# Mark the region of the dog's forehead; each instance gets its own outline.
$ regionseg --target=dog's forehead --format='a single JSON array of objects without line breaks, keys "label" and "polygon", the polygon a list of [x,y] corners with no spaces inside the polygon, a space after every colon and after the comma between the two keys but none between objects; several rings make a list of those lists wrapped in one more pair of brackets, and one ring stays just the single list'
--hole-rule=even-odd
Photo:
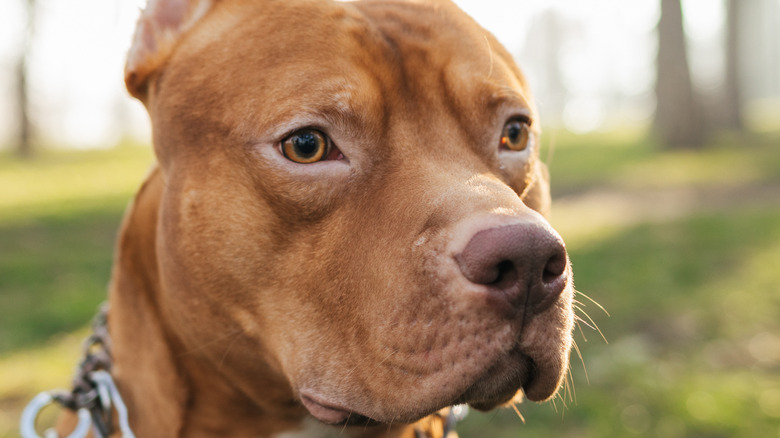
[{"label": "dog's forehead", "polygon": [[[457,117],[460,126],[474,126],[476,138],[480,129],[490,129],[494,110],[502,105],[533,110],[522,77],[509,56],[490,34],[450,2],[340,2],[303,0],[254,2],[242,0],[229,0],[217,4],[179,47],[163,76],[163,81],[177,86],[166,88],[180,96],[164,98],[165,104],[187,105],[192,108],[188,113],[212,120],[223,114],[233,128],[256,140],[269,140],[292,129],[307,112],[365,135],[374,135],[382,131],[383,117],[402,117],[426,126],[442,113]],[[200,99],[209,99],[202,105],[198,105]],[[236,120],[235,111],[242,112]]]},{"label": "dog's forehead", "polygon": [[[210,46],[213,55],[226,50],[216,46],[231,47],[229,54],[249,68],[264,70],[276,67],[301,65],[302,71],[290,70],[289,80],[294,81],[308,75],[319,80],[330,73],[329,83],[334,83],[339,76],[349,80],[356,70],[371,70],[383,79],[397,79],[411,88],[417,85],[430,89],[427,83],[414,84],[428,80],[453,82],[461,80],[460,88],[475,85],[495,85],[494,93],[511,88],[523,93],[525,88],[522,78],[509,57],[491,35],[449,1],[367,1],[345,2],[296,0],[259,2],[242,0],[219,2],[214,6],[216,19],[206,21],[187,44],[197,50]],[[392,84],[396,93],[398,84]]]}]

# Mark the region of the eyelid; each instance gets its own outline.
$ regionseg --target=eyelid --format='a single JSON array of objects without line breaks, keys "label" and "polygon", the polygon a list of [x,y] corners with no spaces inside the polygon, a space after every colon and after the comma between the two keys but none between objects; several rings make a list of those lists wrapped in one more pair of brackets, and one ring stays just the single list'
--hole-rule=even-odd
[{"label": "eyelid", "polygon": [[289,130],[282,134],[276,142],[277,144],[281,144],[283,141],[296,134],[309,131],[314,131],[318,132],[327,138],[330,138],[325,129],[323,129],[315,125],[307,125],[305,126],[295,127]]},{"label": "eyelid", "polygon": [[523,114],[519,114],[513,116],[508,119],[506,123],[508,123],[512,121],[519,121],[528,125],[529,127],[533,125],[533,121],[529,115]]}]

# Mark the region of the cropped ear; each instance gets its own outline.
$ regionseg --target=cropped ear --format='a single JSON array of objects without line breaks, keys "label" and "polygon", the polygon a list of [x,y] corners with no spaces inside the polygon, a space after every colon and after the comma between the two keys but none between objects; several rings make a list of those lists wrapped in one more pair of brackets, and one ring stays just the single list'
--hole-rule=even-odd
[{"label": "cropped ear", "polygon": [[129,51],[125,68],[125,83],[128,90],[133,96],[143,101],[146,97],[150,77],[164,64],[172,52],[181,35],[185,32],[205,14],[216,0],[149,0],[138,21],[131,47]]},{"label": "cropped ear", "polygon": [[549,172],[547,166],[542,161],[537,161],[534,166],[532,179],[530,183],[527,187],[522,196],[523,202],[530,208],[536,211],[546,217],[548,217],[551,203],[550,189],[549,184]]}]

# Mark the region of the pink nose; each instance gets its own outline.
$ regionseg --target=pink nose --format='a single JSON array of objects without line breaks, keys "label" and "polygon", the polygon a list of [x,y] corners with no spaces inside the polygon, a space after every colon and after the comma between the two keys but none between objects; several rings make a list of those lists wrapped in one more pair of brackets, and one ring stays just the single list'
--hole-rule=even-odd
[{"label": "pink nose", "polygon": [[566,286],[567,280],[567,254],[562,240],[558,234],[538,221],[530,221],[521,223],[480,230],[470,240],[462,252],[455,257],[462,273],[471,283],[488,286],[488,295],[507,310],[525,309],[533,313],[539,313],[556,301]]}]

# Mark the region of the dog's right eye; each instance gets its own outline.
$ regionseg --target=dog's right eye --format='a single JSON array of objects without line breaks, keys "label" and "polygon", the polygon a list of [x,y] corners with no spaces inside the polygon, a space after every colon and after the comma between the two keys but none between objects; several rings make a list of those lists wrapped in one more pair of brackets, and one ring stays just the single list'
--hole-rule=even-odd
[{"label": "dog's right eye", "polygon": [[513,151],[522,151],[526,149],[528,145],[530,137],[529,119],[517,118],[511,120],[506,123],[502,131],[500,142],[500,147]]},{"label": "dog's right eye", "polygon": [[283,139],[281,143],[281,149],[284,156],[288,159],[296,163],[307,164],[314,163],[330,157],[333,147],[330,140],[326,135],[319,131],[314,129],[307,129],[298,131]]}]

